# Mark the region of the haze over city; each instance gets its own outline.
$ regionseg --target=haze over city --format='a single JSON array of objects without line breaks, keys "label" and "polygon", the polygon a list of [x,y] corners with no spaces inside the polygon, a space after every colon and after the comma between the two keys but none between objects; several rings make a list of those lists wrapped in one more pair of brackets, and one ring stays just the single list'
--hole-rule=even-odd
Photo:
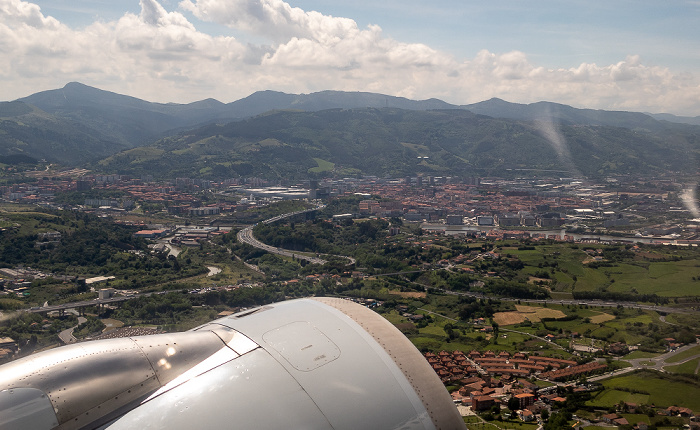
[{"label": "haze over city", "polygon": [[587,108],[625,110],[695,116],[700,115],[700,48],[696,30],[700,5],[694,1],[658,2],[528,2],[506,1],[494,3],[447,1],[429,5],[418,1],[355,2],[256,0],[148,0],[115,2],[50,0],[36,1],[0,0],[0,48],[3,53],[1,100],[12,100],[43,90],[59,88],[73,81],[152,101],[185,103],[212,97],[227,103],[264,89],[303,94],[323,90],[368,91],[416,99],[438,98],[454,104],[472,103],[495,97],[522,104],[545,100]]}]

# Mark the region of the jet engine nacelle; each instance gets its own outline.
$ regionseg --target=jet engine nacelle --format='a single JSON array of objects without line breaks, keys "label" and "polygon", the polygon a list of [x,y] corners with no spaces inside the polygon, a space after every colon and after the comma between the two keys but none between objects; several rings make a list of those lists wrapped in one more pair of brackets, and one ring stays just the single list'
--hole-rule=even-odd
[{"label": "jet engine nacelle", "polygon": [[393,325],[371,310],[345,299],[316,298],[284,302],[253,309],[214,321],[187,332],[85,342],[43,352],[0,366],[0,429],[189,429],[194,428],[279,429],[464,429],[464,424],[444,386],[422,355]]}]

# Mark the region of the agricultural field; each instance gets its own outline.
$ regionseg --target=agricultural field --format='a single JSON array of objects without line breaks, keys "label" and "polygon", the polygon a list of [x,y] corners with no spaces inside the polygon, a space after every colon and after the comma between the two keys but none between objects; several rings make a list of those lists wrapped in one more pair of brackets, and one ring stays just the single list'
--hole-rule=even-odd
[{"label": "agricultural field", "polygon": [[616,406],[621,402],[641,404],[649,404],[649,400],[650,396],[648,394],[632,393],[611,389],[607,389],[598,395],[587,404],[589,406],[604,408],[608,408]]},{"label": "agricultural field", "polygon": [[319,165],[316,167],[311,168],[310,167],[309,172],[316,173],[320,173],[333,170],[335,166],[335,164],[331,162],[318,158],[314,158],[314,161]]},{"label": "agricultural field", "polygon": [[695,358],[684,363],[672,366],[665,366],[664,369],[669,372],[690,375],[696,375],[700,374],[700,358]]},{"label": "agricultural field", "polygon": [[547,280],[553,293],[580,292],[609,292],[613,293],[654,294],[661,297],[700,297],[700,250],[693,248],[683,249],[648,245],[639,247],[599,245],[591,246],[564,244],[533,245],[534,249],[520,250],[516,248],[508,248],[503,251],[520,259],[526,265],[520,272],[529,279],[535,278]]},{"label": "agricultural field", "polygon": [[605,389],[588,402],[588,406],[607,408],[613,407],[621,401],[642,404],[653,404],[660,408],[676,405],[681,405],[695,411],[700,410],[700,385],[696,380],[670,376],[650,371],[642,371],[629,375],[614,377],[602,382]]},{"label": "agricultural field", "polygon": [[[529,307],[530,312],[525,314],[512,310],[506,310],[494,313],[494,319],[502,328],[525,332],[542,337],[548,334],[556,335],[556,343],[567,348],[572,340],[577,344],[603,349],[610,343],[621,342],[631,346],[637,345],[641,350],[628,358],[640,358],[651,357],[665,350],[666,343],[665,339],[671,337],[686,343],[695,341],[695,329],[684,325],[667,325],[658,313],[651,310],[596,308],[586,306],[550,304],[547,308],[540,307],[541,317],[546,319],[535,322],[525,319],[523,315],[527,315],[530,319],[535,320],[534,306]],[[556,315],[560,319],[552,319]]]},{"label": "agricultural field", "polygon": [[615,316],[613,315],[608,314],[608,313],[601,312],[596,315],[590,317],[590,322],[596,324],[601,324],[615,319]]},{"label": "agricultural field", "polygon": [[604,274],[610,279],[609,291],[620,292],[628,292],[633,290],[641,294],[655,294],[664,297],[696,296],[700,294],[700,282],[696,279],[700,272],[700,258],[691,260],[668,262],[656,262],[632,264],[620,264],[616,267],[602,269]]},{"label": "agricultural field", "polygon": [[566,316],[562,311],[548,308],[530,306],[516,305],[517,312],[499,312],[494,314],[494,321],[502,326],[518,324],[525,321],[529,321],[534,323],[539,322],[544,318],[560,319]]},{"label": "agricultural field", "polygon": [[677,429],[682,427],[685,423],[685,419],[678,417],[656,416],[652,418],[645,414],[639,414],[621,413],[620,415],[626,419],[630,423],[637,423],[642,422],[655,425],[659,429]]}]

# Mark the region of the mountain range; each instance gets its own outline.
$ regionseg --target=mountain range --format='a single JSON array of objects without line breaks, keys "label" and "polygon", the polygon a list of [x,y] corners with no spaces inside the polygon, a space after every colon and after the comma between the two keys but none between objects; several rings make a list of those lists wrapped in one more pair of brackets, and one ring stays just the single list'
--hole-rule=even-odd
[{"label": "mountain range", "polygon": [[332,174],[402,175],[415,173],[436,174],[495,174],[510,169],[552,170],[592,176],[619,173],[650,173],[672,171],[695,173],[700,152],[700,118],[582,109],[549,102],[519,104],[493,99],[469,105],[454,105],[435,99],[418,101],[372,93],[328,91],[297,95],[271,91],[260,91],[227,105],[211,98],[188,104],[154,103],[72,82],[63,88],[41,92],[10,102],[0,103],[0,157],[21,155],[69,166],[88,166],[109,172],[163,176],[198,176],[216,178],[239,176],[297,177]]}]

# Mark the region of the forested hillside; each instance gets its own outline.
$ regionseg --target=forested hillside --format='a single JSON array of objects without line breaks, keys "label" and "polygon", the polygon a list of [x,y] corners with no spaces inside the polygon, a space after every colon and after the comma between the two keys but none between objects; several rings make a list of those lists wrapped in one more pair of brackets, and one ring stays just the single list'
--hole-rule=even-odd
[{"label": "forested hillside", "polygon": [[700,150],[700,134],[667,130],[663,133],[600,125],[556,125],[537,122],[500,119],[477,115],[465,110],[415,111],[386,108],[381,109],[366,108],[362,109],[337,109],[314,112],[279,111],[224,125],[211,125],[161,140],[152,145],[123,152],[100,162],[99,167],[115,173],[197,176],[215,178],[257,175],[270,178],[299,178],[326,172],[342,175],[365,174],[396,177],[419,173],[437,175],[503,175],[510,169],[533,169],[593,177],[617,173],[641,173],[673,171],[694,171]]}]

